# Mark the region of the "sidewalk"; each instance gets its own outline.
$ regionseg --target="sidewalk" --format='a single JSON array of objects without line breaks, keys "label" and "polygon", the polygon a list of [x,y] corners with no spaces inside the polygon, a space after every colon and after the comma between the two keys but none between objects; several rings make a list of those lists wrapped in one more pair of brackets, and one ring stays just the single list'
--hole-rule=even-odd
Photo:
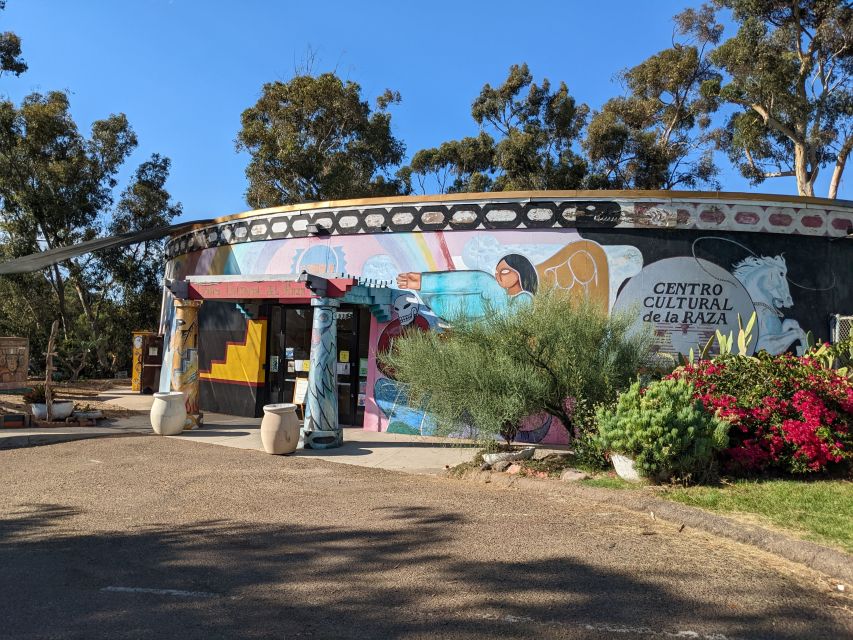
[{"label": "sidewalk", "polygon": [[[356,427],[344,427],[344,444],[339,448],[324,450],[299,450],[292,455],[360,466],[404,471],[412,473],[435,474],[444,470],[446,465],[452,466],[470,460],[476,449],[472,446],[456,440],[365,431]],[[209,444],[252,450],[263,451],[260,435],[260,418],[246,418],[207,413],[204,417],[204,425],[201,429],[185,432],[173,438]]]},{"label": "sidewalk", "polygon": [[[339,448],[327,450],[300,450],[292,455],[360,466],[396,470],[422,474],[436,474],[451,466],[470,460],[476,449],[458,440],[373,432],[354,427],[345,427],[344,432],[344,444]],[[111,421],[95,427],[68,426],[22,429],[0,429],[0,450],[57,443],[90,438],[131,435],[142,436],[153,435],[148,414],[153,400],[152,396],[138,394],[126,389],[111,389],[98,395],[97,400],[140,413]],[[210,413],[205,413],[203,428],[171,437],[197,443],[263,451],[260,435],[260,418],[249,418]]]}]

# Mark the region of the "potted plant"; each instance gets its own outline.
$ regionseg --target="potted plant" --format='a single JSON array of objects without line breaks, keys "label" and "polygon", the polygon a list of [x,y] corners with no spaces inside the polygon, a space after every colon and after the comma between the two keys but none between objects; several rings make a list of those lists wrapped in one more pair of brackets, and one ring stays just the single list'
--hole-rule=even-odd
[{"label": "potted plant", "polygon": [[[44,385],[35,385],[32,389],[23,396],[24,401],[30,406],[33,417],[39,420],[47,420],[48,414],[46,395],[46,390]],[[74,409],[74,402],[66,400],[53,400],[51,403],[51,412],[53,420],[64,420],[71,415]]]},{"label": "potted plant", "polygon": [[695,478],[707,474],[713,464],[714,452],[726,447],[730,424],[707,411],[699,401],[694,398],[694,387],[689,383],[678,380],[660,380],[643,389],[638,381],[619,397],[615,408],[601,408],[597,414],[599,439],[604,449],[608,451],[617,474],[625,480],[637,482],[643,477],[657,481],[665,480],[674,476]]}]

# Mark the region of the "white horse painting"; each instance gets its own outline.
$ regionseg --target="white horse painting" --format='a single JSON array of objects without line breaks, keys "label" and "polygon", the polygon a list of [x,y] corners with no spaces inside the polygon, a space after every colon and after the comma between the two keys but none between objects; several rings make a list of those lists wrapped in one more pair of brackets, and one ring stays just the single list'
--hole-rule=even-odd
[{"label": "white horse painting", "polygon": [[783,255],[772,257],[748,257],[735,265],[733,273],[744,286],[752,300],[756,310],[759,332],[756,350],[763,349],[774,355],[785,352],[796,342],[796,355],[802,355],[807,347],[806,334],[795,319],[784,319],[784,314],[781,309],[791,308],[793,304],[787,278],[787,267]]}]

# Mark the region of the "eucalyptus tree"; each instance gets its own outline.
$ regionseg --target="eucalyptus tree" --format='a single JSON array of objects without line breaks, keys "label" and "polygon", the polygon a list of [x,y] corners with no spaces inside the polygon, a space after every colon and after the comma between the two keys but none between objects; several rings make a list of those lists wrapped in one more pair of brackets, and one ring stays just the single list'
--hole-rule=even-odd
[{"label": "eucalyptus tree", "polygon": [[387,90],[377,98],[374,109],[362,98],[360,85],[350,81],[345,82],[332,72],[318,75],[299,74],[287,82],[278,81],[265,84],[258,102],[241,113],[242,127],[236,138],[237,151],[247,151],[251,157],[246,173],[249,183],[245,198],[250,206],[258,208],[309,201],[391,195],[401,192],[402,184],[393,174],[403,157],[406,147],[392,134],[389,107],[400,102],[400,93]]},{"label": "eucalyptus tree", "polygon": [[832,167],[828,195],[831,199],[836,196],[853,144],[853,3],[843,0],[713,0],[714,9],[729,9],[738,31],[710,53],[710,59],[724,74],[711,93],[718,99],[734,107],[720,136],[721,145],[742,174],[757,184],[769,178],[795,177],[799,195],[815,196],[815,184],[822,169]]},{"label": "eucalyptus tree", "polygon": [[[112,231],[130,230],[168,222],[180,209],[171,203],[164,187],[169,161],[156,155],[140,167],[117,208],[113,209],[118,172],[137,145],[137,138],[123,113],[93,122],[89,137],[82,135],[71,115],[68,95],[56,91],[45,94],[35,93],[25,97],[18,107],[9,100],[0,102],[0,237],[5,257],[12,258],[43,250],[72,245]],[[129,342],[131,326],[124,325],[114,309],[132,302],[133,295],[160,291],[159,282],[149,275],[160,267],[159,257],[144,245],[103,256],[84,256],[50,266],[39,275],[53,298],[45,308],[44,300],[19,300],[19,312],[29,312],[37,331],[43,322],[42,314],[59,315],[65,340],[97,343],[98,366],[104,371],[113,367],[107,352],[120,350],[124,345],[107,346],[108,338],[118,332]],[[36,284],[32,278],[4,279],[6,289],[23,297],[30,295],[23,287]],[[152,307],[144,319],[148,325],[157,317],[156,307]],[[126,285],[117,296],[116,283]],[[32,289],[44,293],[44,286]]]},{"label": "eucalyptus tree", "polygon": [[527,64],[512,65],[505,80],[497,87],[485,84],[472,104],[471,115],[481,131],[477,135],[442,143],[438,147],[421,150],[413,156],[412,161],[401,173],[411,183],[414,178],[423,188],[434,183],[441,191],[487,191],[558,189],[574,189],[582,186],[587,172],[587,164],[579,153],[579,141],[590,109],[585,104],[577,102],[564,82],[553,88],[548,78],[537,85]]},{"label": "eucalyptus tree", "polygon": [[[7,73],[17,76],[19,76],[26,71],[28,67],[22,58],[21,40],[15,33],[8,31],[0,33],[0,75]],[[6,8],[6,0],[0,0],[0,12]]]},{"label": "eucalyptus tree", "polygon": [[722,35],[723,26],[715,21],[714,12],[709,6],[699,10],[689,9],[676,16],[676,32],[683,40],[654,54],[639,64],[622,72],[618,76],[626,91],[624,95],[610,99],[592,116],[583,145],[596,169],[589,182],[595,186],[622,189],[669,189],[705,185],[720,188],[715,179],[718,171],[714,161],[715,138],[713,134],[711,115],[717,108],[717,99],[706,90],[720,81],[720,74],[713,67],[708,55]]}]

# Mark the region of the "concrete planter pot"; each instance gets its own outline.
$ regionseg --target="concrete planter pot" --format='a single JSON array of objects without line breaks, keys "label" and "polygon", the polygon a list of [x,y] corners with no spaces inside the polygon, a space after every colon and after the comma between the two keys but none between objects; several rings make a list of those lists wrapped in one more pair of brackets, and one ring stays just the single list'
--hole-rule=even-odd
[{"label": "concrete planter pot", "polygon": [[[52,403],[52,419],[55,421],[64,420],[70,416],[74,409],[74,401],[56,401]],[[39,420],[47,420],[47,403],[32,403],[31,408],[33,417]]]},{"label": "concrete planter pot", "polygon": [[534,447],[528,447],[517,451],[502,452],[498,453],[485,454],[482,456],[485,463],[492,465],[504,461],[514,461],[531,459],[534,455],[535,449]]},{"label": "concrete planter pot", "polygon": [[642,479],[635,467],[635,463],[633,459],[623,455],[615,453],[611,453],[611,461],[618,476],[622,479],[629,482],[641,482]]},{"label": "concrete planter pot", "polygon": [[184,394],[183,392],[167,392],[163,393],[155,393],[150,413],[150,417],[152,428],[156,434],[167,436],[180,434],[184,429],[187,417]]},{"label": "concrete planter pot", "polygon": [[296,450],[299,438],[300,427],[295,404],[285,403],[264,405],[264,416],[262,420],[260,430],[263,447],[266,453],[275,455],[290,454]]}]

